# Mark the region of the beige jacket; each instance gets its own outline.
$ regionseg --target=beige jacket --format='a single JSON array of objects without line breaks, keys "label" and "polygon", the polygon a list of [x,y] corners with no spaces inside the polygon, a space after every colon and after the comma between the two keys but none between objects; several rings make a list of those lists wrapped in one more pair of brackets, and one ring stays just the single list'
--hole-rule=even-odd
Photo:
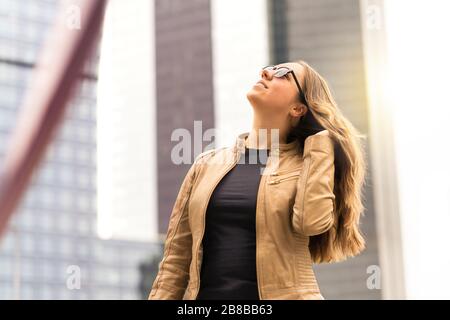
[{"label": "beige jacket", "polygon": [[[257,280],[260,299],[324,299],[317,284],[308,247],[309,236],[320,234],[333,227],[335,206],[334,183],[334,152],[333,143],[326,130],[306,138],[303,157],[300,152],[298,140],[273,147],[262,174],[258,191],[256,211],[256,248]],[[238,136],[234,146],[209,150],[199,155],[185,177],[176,199],[170,219],[161,262],[148,299],[173,299],[196,300],[200,285],[200,270],[203,252],[202,241],[205,225],[205,214],[209,200],[215,188],[223,177],[235,166],[244,150],[245,140],[249,133],[245,132]]]}]

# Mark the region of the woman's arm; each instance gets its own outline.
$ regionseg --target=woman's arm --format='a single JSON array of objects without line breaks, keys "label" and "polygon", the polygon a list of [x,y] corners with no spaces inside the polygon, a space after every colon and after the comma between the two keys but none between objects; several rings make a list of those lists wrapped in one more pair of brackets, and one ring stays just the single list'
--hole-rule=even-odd
[{"label": "woman's arm", "polygon": [[334,175],[335,171],[334,160],[334,145],[332,140],[329,136],[328,130],[324,130],[316,134],[308,137],[305,141],[303,157],[304,161],[304,169],[299,178],[297,186],[297,192],[293,209],[292,223],[295,231],[308,236],[314,236],[325,232],[331,228],[334,222],[335,201],[334,188]]},{"label": "woman's arm", "polygon": [[197,160],[199,156],[186,174],[181,186],[174,205],[169,222],[164,248],[163,258],[159,265],[159,271],[154,281],[148,300],[173,300],[171,299],[181,300],[183,296],[187,286],[189,278],[189,269],[192,256],[192,236],[189,224],[188,208],[187,204],[196,174]]}]

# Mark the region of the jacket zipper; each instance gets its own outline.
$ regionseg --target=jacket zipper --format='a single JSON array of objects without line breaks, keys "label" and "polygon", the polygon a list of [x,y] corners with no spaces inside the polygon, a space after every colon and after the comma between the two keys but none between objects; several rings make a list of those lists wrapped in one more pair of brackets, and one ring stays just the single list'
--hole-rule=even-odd
[{"label": "jacket zipper", "polygon": [[[207,207],[213,192],[219,183],[228,172],[236,165],[240,158],[240,154],[238,150],[238,154],[235,158],[234,162],[226,169],[224,173],[217,181],[214,186],[211,190],[209,194],[203,210],[203,221],[202,232],[199,243],[197,247],[196,254],[198,254],[199,248],[202,243],[203,238],[205,230],[205,218]],[[197,278],[199,283],[198,284],[196,292],[195,297],[196,298],[200,289],[200,274],[201,262],[198,262],[197,271]]]},{"label": "jacket zipper", "polygon": [[[269,181],[269,184],[274,185],[272,184],[277,184],[283,181],[293,178],[298,177],[300,174],[299,170],[294,172],[284,177],[279,178],[275,178],[274,180]],[[271,175],[275,175],[277,174],[273,174]]]}]

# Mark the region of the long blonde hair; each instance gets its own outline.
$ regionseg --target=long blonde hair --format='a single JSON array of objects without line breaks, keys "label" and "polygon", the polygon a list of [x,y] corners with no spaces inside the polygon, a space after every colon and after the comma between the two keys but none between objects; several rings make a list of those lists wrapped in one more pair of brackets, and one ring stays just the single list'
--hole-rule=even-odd
[{"label": "long blonde hair", "polygon": [[313,262],[317,263],[342,261],[358,254],[365,249],[365,240],[359,228],[360,218],[364,213],[364,207],[362,202],[364,198],[363,189],[367,166],[362,141],[365,137],[345,118],[339,109],[324,78],[303,60],[295,61],[303,66],[304,74],[302,86],[308,107],[308,112],[301,119],[296,126],[290,133],[290,138],[298,139],[303,150],[304,142],[307,137],[327,128],[335,146],[335,179],[334,190],[336,206],[335,214],[336,222],[333,228],[322,234],[310,237],[309,248]]}]

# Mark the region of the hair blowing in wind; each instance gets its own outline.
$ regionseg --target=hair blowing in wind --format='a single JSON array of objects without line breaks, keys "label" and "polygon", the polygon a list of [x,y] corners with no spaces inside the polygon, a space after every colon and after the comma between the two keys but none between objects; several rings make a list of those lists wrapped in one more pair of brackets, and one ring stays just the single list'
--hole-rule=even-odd
[{"label": "hair blowing in wind", "polygon": [[326,129],[334,143],[335,155],[335,179],[334,190],[336,205],[334,226],[325,233],[310,237],[309,248],[313,262],[317,263],[342,261],[359,254],[365,247],[365,241],[360,230],[360,217],[364,214],[363,197],[363,188],[367,166],[362,141],[365,137],[346,119],[338,107],[324,78],[303,60],[295,61],[304,67],[304,76],[302,87],[309,107],[308,111],[291,131],[290,135],[299,140],[302,147],[307,137],[320,131]]}]

